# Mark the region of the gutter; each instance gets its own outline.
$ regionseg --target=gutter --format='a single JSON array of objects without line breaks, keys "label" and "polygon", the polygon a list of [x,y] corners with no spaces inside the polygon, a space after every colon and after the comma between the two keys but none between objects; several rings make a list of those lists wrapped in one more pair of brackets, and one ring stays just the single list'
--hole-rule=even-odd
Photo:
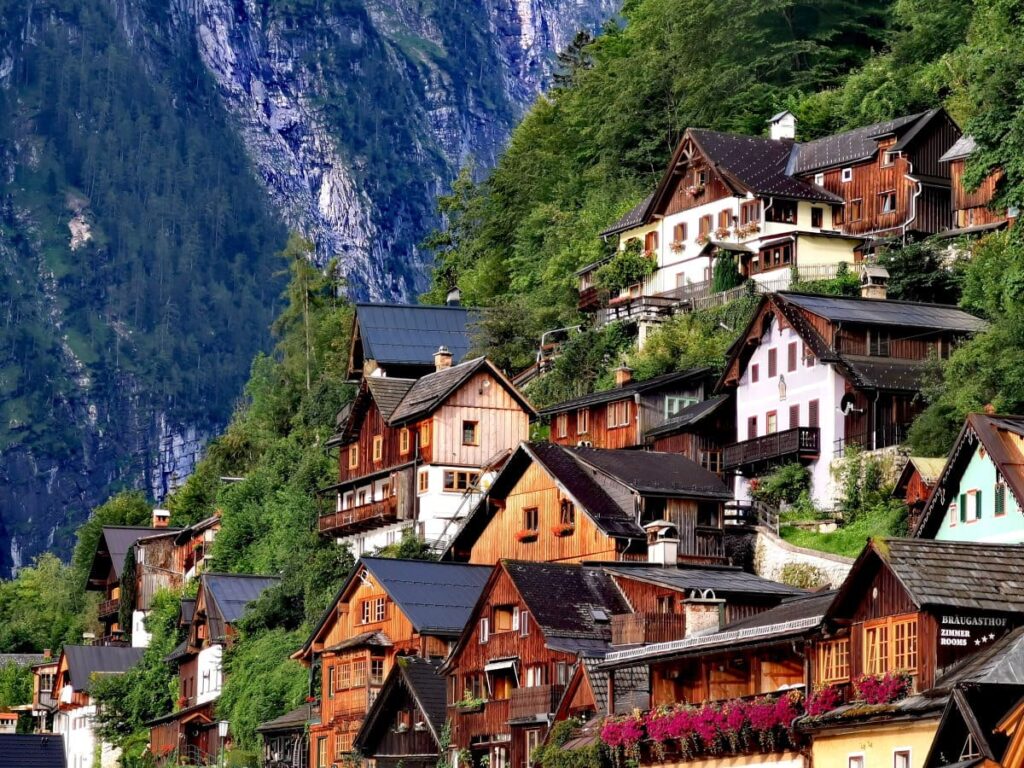
[{"label": "gutter", "polygon": [[918,212],[917,205],[917,200],[923,192],[923,183],[912,177],[913,171],[913,167],[909,158],[907,158],[908,172],[904,177],[916,184],[917,189],[912,198],[912,215],[904,223],[902,227],[902,234],[903,244],[906,245],[907,230],[912,223],[916,220]]}]

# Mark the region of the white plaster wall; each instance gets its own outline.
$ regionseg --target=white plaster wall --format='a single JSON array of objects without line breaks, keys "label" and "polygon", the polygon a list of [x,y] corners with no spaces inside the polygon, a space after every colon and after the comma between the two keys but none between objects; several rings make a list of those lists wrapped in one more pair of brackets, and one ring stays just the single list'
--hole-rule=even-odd
[{"label": "white plaster wall", "polygon": [[[64,743],[65,754],[68,768],[93,768],[96,740],[93,728],[93,720],[95,716],[95,706],[91,704],[84,706],[56,713],[54,721],[54,731],[60,734]],[[70,687],[65,687],[64,691],[69,691]],[[81,718],[85,718],[83,726]]]},{"label": "white plaster wall", "polygon": [[147,611],[135,610],[132,617],[131,640],[133,647],[140,647],[145,648],[149,646],[151,641],[151,635],[147,631],[145,627],[145,619],[147,615]]},{"label": "white plaster wall", "polygon": [[[218,643],[202,649],[198,654],[196,688],[196,704],[202,704],[217,699],[220,695],[222,684],[222,648]],[[209,673],[208,679],[205,673]]]},{"label": "white plaster wall", "polygon": [[[706,280],[705,270],[709,267],[709,258],[699,255],[704,246],[696,242],[699,232],[699,220],[706,215],[712,215],[712,234],[718,225],[718,214],[725,209],[729,209],[732,216],[738,216],[740,204],[744,198],[731,197],[724,198],[664,217],[658,225],[659,241],[658,270],[652,275],[644,289],[645,294],[659,293],[671,290],[679,286]],[[687,239],[681,252],[674,252],[671,248],[674,228],[679,222],[687,225]],[[627,239],[624,234],[622,243]]]}]

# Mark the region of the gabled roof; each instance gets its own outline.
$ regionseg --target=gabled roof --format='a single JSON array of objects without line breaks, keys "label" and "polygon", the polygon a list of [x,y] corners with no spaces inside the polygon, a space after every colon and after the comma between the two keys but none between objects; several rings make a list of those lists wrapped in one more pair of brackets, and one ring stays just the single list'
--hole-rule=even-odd
[{"label": "gabled roof", "polygon": [[934,486],[938,481],[946,462],[946,458],[936,457],[930,457],[910,456],[907,461],[892,492],[893,498],[905,498],[907,486],[915,472],[919,475],[923,484],[927,486]]},{"label": "gabled roof", "polygon": [[233,624],[241,618],[249,604],[259,598],[264,591],[280,582],[280,577],[253,575],[212,573],[206,573],[202,575],[202,583],[207,595],[214,601],[222,619],[229,624]]},{"label": "gabled roof", "polygon": [[966,158],[976,150],[976,142],[972,135],[963,135],[940,157],[939,162],[948,162],[954,160]]},{"label": "gabled roof", "polygon": [[763,596],[777,599],[807,594],[806,590],[769,580],[747,572],[736,566],[688,566],[666,567],[641,565],[633,566],[625,565],[606,566],[607,571],[614,576],[653,584],[684,592],[712,590],[716,597],[735,596]]},{"label": "gabled roof", "polygon": [[471,325],[478,320],[479,311],[459,306],[442,306],[357,303],[353,324],[358,327],[358,335],[363,347],[363,358],[375,360],[378,364],[433,365],[433,356],[440,346],[446,346],[453,356],[453,360],[462,361],[471,346]]},{"label": "gabled roof", "polygon": [[622,216],[617,222],[607,229],[601,232],[601,237],[605,237],[640,226],[644,223],[647,210],[655,193],[652,192]]},{"label": "gabled roof", "polygon": [[924,538],[933,537],[940,527],[944,516],[954,496],[955,489],[979,444],[984,447],[989,458],[997,468],[1020,508],[1024,509],[1024,443],[1024,416],[1005,415],[1001,416],[973,413],[968,415],[938,478],[937,482],[922,512],[921,521],[915,535]]},{"label": "gabled roof", "polygon": [[833,322],[839,322],[878,326],[906,327],[969,333],[984,330],[989,324],[955,306],[895,300],[886,300],[780,292],[778,296],[793,305]]},{"label": "gabled roof", "polygon": [[828,618],[843,618],[862,597],[865,584],[881,568],[888,568],[918,608],[955,608],[965,610],[1007,613],[1024,611],[1024,545],[986,544],[967,542],[901,538],[872,538],[855,561],[828,611]]},{"label": "gabled roof", "polygon": [[571,447],[565,449],[580,463],[599,472],[644,496],[660,496],[732,500],[732,493],[719,477],[681,454],[662,452]]},{"label": "gabled roof", "polygon": [[92,676],[99,674],[118,674],[128,671],[139,662],[145,649],[132,647],[65,645],[62,650],[72,687],[77,691],[89,691]]},{"label": "gabled roof", "polygon": [[[627,714],[635,709],[646,710],[650,708],[650,682],[647,666],[634,666],[611,670],[604,670],[599,668],[601,660],[597,658],[585,657],[578,663],[581,674],[586,677],[594,698],[597,719],[612,714]],[[615,703],[615,712],[609,712],[609,675],[614,675]],[[567,686],[566,695],[570,693]]]},{"label": "gabled roof", "polygon": [[90,579],[106,577],[107,573],[98,573],[96,569],[99,563],[98,557],[102,551],[109,555],[116,578],[120,580],[125,557],[139,539],[157,535],[161,535],[179,532],[181,528],[155,528],[148,526],[103,526],[92,565]]},{"label": "gabled roof", "polygon": [[58,734],[28,734],[2,733],[0,737],[0,753],[4,765],[14,768],[66,768],[63,738]]},{"label": "gabled roof", "polygon": [[307,724],[318,724],[320,720],[319,705],[314,703],[304,703],[289,712],[274,719],[260,724],[255,730],[260,733],[265,733],[287,731],[299,731],[304,730]]},{"label": "gabled roof", "polygon": [[209,517],[181,529],[177,534],[175,538],[175,544],[181,545],[197,534],[213,527],[219,523],[222,515],[218,512]]},{"label": "gabled roof", "polygon": [[718,395],[686,407],[677,412],[676,415],[657,426],[646,431],[645,437],[649,439],[656,437],[676,434],[696,425],[715,413],[729,401],[729,395]]},{"label": "gabled roof", "polygon": [[634,395],[671,388],[682,383],[698,380],[711,375],[711,368],[703,367],[665,374],[642,381],[633,381],[623,386],[596,392],[549,406],[540,411],[541,415],[548,416],[593,405],[616,401]]},{"label": "gabled roof", "polygon": [[797,145],[789,171],[795,174],[804,174],[870,159],[877,153],[877,139],[891,134],[903,135],[919,124],[924,125],[939,114],[941,110],[932,110],[883,121]]},{"label": "gabled roof", "polygon": [[385,632],[377,631],[367,631],[346,638],[339,643],[324,650],[328,651],[335,652],[362,647],[369,647],[386,648],[393,647],[394,644]]},{"label": "gabled roof", "polygon": [[[391,700],[406,690],[424,717],[424,722],[435,742],[439,743],[447,719],[446,678],[440,675],[441,660],[409,656],[399,656],[369,710],[353,742],[355,749],[372,757],[376,745],[373,738],[375,731],[381,723],[381,717],[387,717]],[[392,727],[393,722],[383,722],[386,727]]]},{"label": "gabled roof", "polygon": [[384,420],[388,421],[415,383],[414,379],[391,378],[384,376],[371,376],[365,378],[366,385]]}]

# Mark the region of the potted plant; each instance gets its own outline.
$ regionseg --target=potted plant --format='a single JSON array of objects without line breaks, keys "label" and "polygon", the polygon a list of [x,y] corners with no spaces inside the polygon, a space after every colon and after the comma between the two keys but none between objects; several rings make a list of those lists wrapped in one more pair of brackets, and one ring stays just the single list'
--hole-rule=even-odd
[{"label": "potted plant", "polygon": [[475,697],[469,689],[466,689],[462,699],[456,705],[460,712],[469,713],[480,712],[487,701],[480,697]]},{"label": "potted plant", "polygon": [[538,537],[538,531],[535,529],[522,529],[515,534],[516,540],[521,543],[526,543],[536,541]]},{"label": "potted plant", "polygon": [[703,245],[707,244],[710,240],[710,236],[707,234],[700,234],[694,241],[699,245]]},{"label": "potted plant", "polygon": [[685,243],[680,240],[675,240],[670,243],[670,248],[672,252],[677,253],[682,252],[685,247]]},{"label": "potted plant", "polygon": [[688,187],[688,192],[691,197],[697,197],[703,194],[705,188],[703,185],[695,184]]},{"label": "potted plant", "polygon": [[570,536],[574,533],[575,527],[573,523],[560,523],[552,527],[553,534],[557,537],[565,537]]},{"label": "potted plant", "polygon": [[730,227],[718,227],[715,231],[716,238],[720,240],[728,238],[730,235]]}]

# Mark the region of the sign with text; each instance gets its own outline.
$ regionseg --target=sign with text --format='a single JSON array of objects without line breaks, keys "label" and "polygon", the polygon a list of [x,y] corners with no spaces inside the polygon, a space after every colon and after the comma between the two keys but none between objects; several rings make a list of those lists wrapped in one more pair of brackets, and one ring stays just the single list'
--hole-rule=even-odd
[{"label": "sign with text", "polygon": [[937,667],[942,669],[962,658],[983,650],[1008,632],[1012,628],[1006,616],[986,616],[959,614],[943,614],[939,616]]}]

